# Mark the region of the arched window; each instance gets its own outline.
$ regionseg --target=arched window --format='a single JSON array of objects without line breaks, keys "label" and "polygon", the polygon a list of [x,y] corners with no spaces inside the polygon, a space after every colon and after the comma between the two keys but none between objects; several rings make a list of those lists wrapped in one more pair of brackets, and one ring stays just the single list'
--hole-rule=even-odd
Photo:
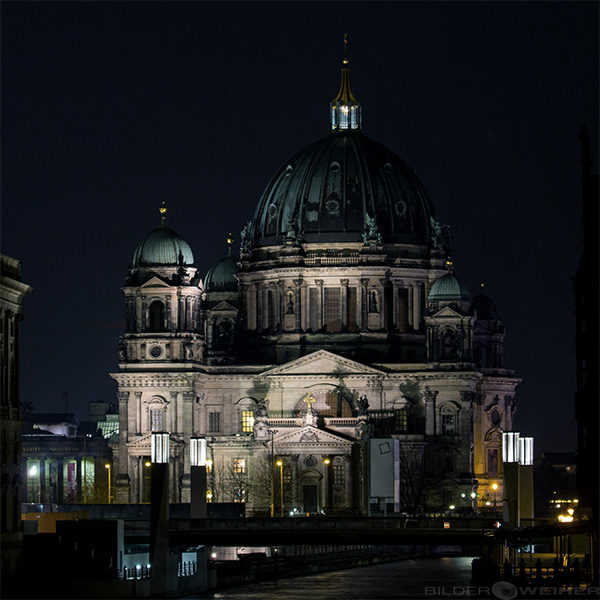
[{"label": "arched window", "polygon": [[[351,405],[342,393],[338,390],[322,390],[310,392],[314,400],[311,407],[323,417],[336,417],[341,418],[352,417],[353,413]],[[301,400],[297,406],[296,412],[298,417],[307,408],[307,404]]]},{"label": "arched window", "polygon": [[340,309],[340,290],[337,288],[325,288],[325,332],[341,332]]},{"label": "arched window", "polygon": [[458,432],[458,415],[456,409],[452,405],[446,404],[440,409],[440,435],[452,435]]},{"label": "arched window", "polygon": [[442,344],[442,360],[455,360],[457,357],[457,352],[458,342],[456,334],[454,330],[450,329],[446,329],[443,333],[441,338]]},{"label": "arched window", "polygon": [[160,301],[155,301],[150,304],[149,311],[149,326],[148,330],[151,332],[160,332],[164,331],[164,304]]},{"label": "arched window", "polygon": [[230,321],[222,321],[217,325],[216,330],[216,350],[227,350],[231,347],[233,335],[233,327]]}]

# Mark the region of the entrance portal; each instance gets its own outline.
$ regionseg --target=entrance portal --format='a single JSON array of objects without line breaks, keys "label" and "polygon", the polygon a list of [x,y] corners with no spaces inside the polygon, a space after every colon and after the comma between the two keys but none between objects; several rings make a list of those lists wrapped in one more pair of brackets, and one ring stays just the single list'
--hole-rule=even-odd
[{"label": "entrance portal", "polygon": [[308,513],[313,514],[317,512],[318,508],[318,485],[303,485],[303,507],[304,513]]}]

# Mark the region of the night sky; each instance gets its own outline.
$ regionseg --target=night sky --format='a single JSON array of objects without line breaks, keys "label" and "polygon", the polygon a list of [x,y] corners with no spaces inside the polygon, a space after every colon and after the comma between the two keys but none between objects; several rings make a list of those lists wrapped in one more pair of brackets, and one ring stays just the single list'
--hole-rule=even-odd
[{"label": "night sky", "polygon": [[362,105],[364,131],[412,165],[428,190],[440,221],[451,226],[456,271],[474,296],[482,279],[506,326],[505,364],[524,380],[517,390],[516,430],[536,437],[536,453],[575,449],[574,391],[575,385],[573,277],[582,248],[579,126],[585,121],[591,135],[593,171],[598,171],[598,3],[594,2],[382,2],[184,2],[80,2],[15,3],[2,1],[2,252],[21,261],[24,281],[35,289],[24,301],[22,348],[22,400],[32,402],[37,412],[64,411],[66,406],[84,420],[90,400],[116,401],[116,385],[108,373],[117,371],[117,342],[124,325],[123,279],[137,245],[160,221],[158,208],[164,200],[169,207],[167,223],[190,243],[202,275],[226,252],[226,235],[232,230],[239,250],[239,232],[250,218],[269,179],[297,151],[328,134],[329,102],[338,94],[344,33],[348,33],[352,88]]}]

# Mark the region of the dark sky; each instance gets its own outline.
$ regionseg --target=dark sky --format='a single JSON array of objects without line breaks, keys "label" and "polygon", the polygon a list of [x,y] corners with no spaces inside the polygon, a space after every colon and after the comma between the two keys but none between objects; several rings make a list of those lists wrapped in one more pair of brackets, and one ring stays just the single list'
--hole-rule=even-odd
[{"label": "dark sky", "polygon": [[63,390],[68,390],[69,409],[86,418],[89,400],[115,400],[116,386],[108,374],[117,370],[117,343],[125,317],[121,288],[136,246],[159,222],[158,206],[168,202],[168,225],[189,241],[202,274],[226,252],[225,237],[230,230],[236,235],[250,218],[270,177],[297,151],[328,133],[329,101],[338,93],[344,33],[348,34],[353,89],[362,104],[365,133],[394,151],[415,169],[430,193],[439,220],[452,227],[456,271],[475,296],[482,278],[507,327],[505,362],[524,381],[517,389],[516,429],[536,437],[536,451],[569,451],[576,445],[573,400],[575,386],[573,277],[582,247],[579,125],[585,121],[591,133],[593,169],[598,170],[598,2],[349,2],[184,2],[80,2],[15,3],[2,1],[2,252],[22,261],[24,281],[35,288],[25,300],[22,346],[22,397],[40,412],[64,410]]}]

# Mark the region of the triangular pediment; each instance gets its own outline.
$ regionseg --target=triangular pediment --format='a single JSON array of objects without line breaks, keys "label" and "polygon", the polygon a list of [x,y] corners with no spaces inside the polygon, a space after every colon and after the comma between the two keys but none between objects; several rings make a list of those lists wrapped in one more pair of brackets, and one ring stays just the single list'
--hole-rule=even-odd
[{"label": "triangular pediment", "polygon": [[151,448],[151,435],[149,432],[148,434],[141,436],[133,441],[127,443],[126,445],[130,451],[137,449],[142,449],[146,450]]},{"label": "triangular pediment", "polygon": [[155,287],[164,288],[168,288],[172,287],[158,276],[154,276],[150,279],[139,287],[144,288],[157,288]]},{"label": "triangular pediment", "polygon": [[488,335],[488,336],[492,334],[492,331],[486,327],[479,323],[476,323],[475,328],[474,326],[473,331],[474,335]]},{"label": "triangular pediment", "polygon": [[318,428],[307,425],[299,429],[282,435],[275,438],[275,444],[278,449],[287,446],[304,446],[306,447],[315,445],[324,446],[333,446],[350,448],[354,442],[347,439]]},{"label": "triangular pediment", "polygon": [[283,365],[278,366],[263,373],[263,376],[268,376],[283,375],[287,376],[298,375],[338,375],[342,376],[357,375],[383,375],[382,371],[367,366],[350,359],[344,358],[324,350],[320,350],[311,354],[289,362]]},{"label": "triangular pediment", "polygon": [[237,309],[232,305],[226,301],[222,301],[217,304],[217,305],[210,309],[211,314],[212,313],[217,312],[237,312]]},{"label": "triangular pediment", "polygon": [[433,318],[452,318],[456,319],[457,318],[462,319],[464,316],[457,312],[448,306],[445,306],[436,313],[430,316]]}]

